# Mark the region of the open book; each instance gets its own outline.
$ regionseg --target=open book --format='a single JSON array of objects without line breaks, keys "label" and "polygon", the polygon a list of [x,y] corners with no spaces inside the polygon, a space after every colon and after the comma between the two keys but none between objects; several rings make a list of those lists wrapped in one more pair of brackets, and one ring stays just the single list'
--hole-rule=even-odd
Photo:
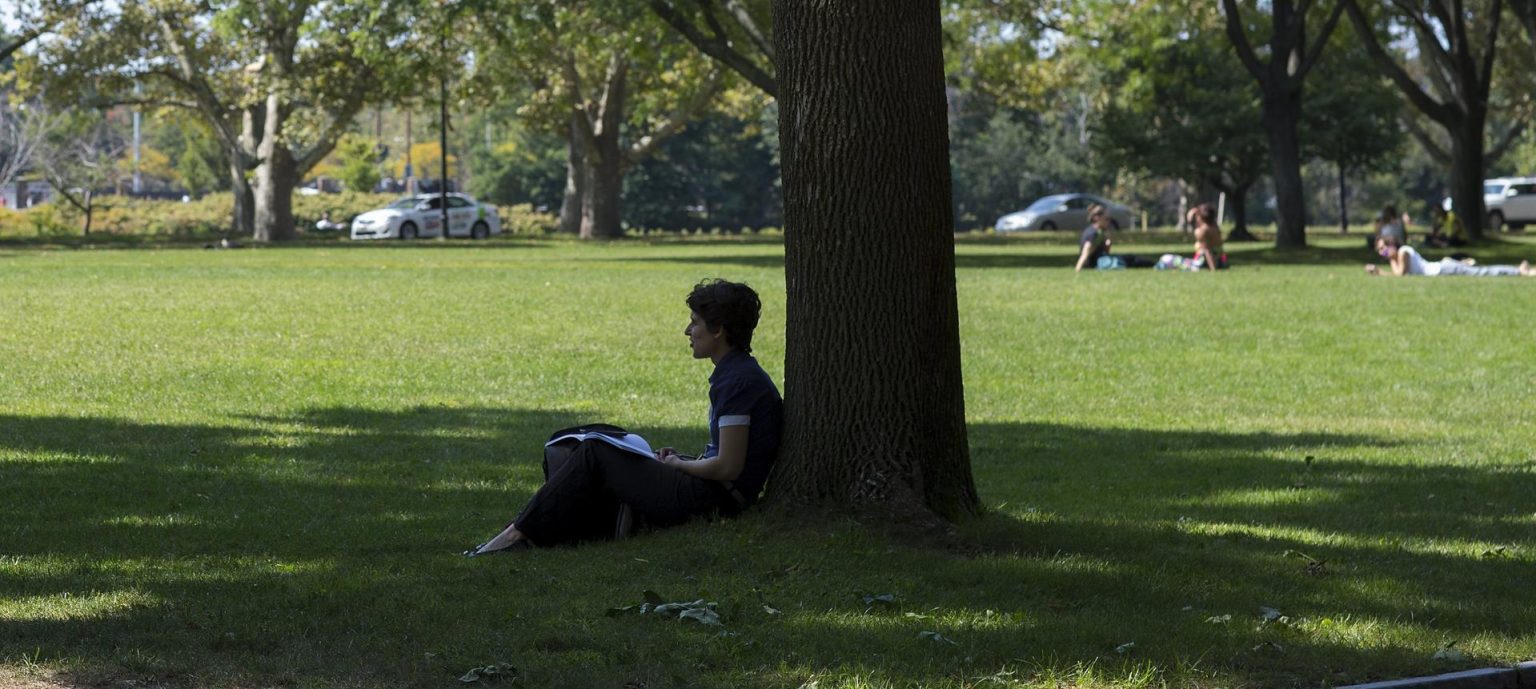
[{"label": "open book", "polygon": [[597,432],[590,432],[586,433],[573,433],[559,436],[551,439],[546,446],[568,440],[584,441],[589,440],[596,440],[604,442],[622,450],[642,456],[648,459],[655,459],[655,454],[648,442],[638,434],[628,433],[622,436]]}]

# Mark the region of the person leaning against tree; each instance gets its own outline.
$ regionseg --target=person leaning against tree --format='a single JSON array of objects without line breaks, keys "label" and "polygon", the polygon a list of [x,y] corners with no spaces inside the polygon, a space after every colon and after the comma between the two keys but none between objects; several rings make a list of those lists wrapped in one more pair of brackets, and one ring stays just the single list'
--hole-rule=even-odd
[{"label": "person leaning against tree", "polygon": [[715,366],[709,381],[709,443],[697,459],[687,458],[668,446],[658,450],[652,461],[595,439],[581,442],[503,531],[465,554],[475,556],[533,546],[549,546],[611,537],[614,512],[626,506],[649,526],[674,526],[699,516],[736,514],[756,502],[779,452],[783,420],[782,397],[769,376],[751,355],[753,332],[760,318],[761,302],[750,286],[716,279],[699,282],[686,299],[691,316],[685,331],[694,359],[709,359]]}]

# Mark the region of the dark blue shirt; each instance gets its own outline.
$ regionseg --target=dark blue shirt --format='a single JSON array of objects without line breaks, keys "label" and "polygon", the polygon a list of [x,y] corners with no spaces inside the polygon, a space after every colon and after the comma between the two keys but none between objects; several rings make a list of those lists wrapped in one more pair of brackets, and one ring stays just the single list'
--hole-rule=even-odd
[{"label": "dark blue shirt", "polygon": [[734,349],[718,363],[710,378],[709,444],[702,457],[717,456],[719,449],[719,430],[720,426],[745,425],[749,427],[748,443],[744,466],[734,485],[749,502],[755,502],[767,479],[771,467],[779,452],[782,430],[783,405],[781,395],[771,379],[752,356]]}]

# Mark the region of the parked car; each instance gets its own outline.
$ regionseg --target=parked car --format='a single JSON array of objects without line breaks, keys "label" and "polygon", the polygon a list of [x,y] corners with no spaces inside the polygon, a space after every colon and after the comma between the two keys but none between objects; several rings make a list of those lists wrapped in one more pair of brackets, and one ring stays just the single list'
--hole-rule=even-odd
[{"label": "parked car", "polygon": [[1527,224],[1536,223],[1536,177],[1517,177],[1513,178],[1499,178],[1484,180],[1484,203],[1487,216],[1487,226],[1490,231],[1499,231],[1506,223],[1514,230],[1520,230]]},{"label": "parked car", "polygon": [[1108,211],[1113,229],[1132,226],[1132,213],[1128,207],[1089,194],[1059,194],[1044,197],[1035,201],[1023,210],[1005,215],[996,221],[995,230],[1000,233],[1032,231],[1047,231],[1060,229],[1080,230],[1088,224],[1087,209],[1093,204],[1103,205]]},{"label": "parked car", "polygon": [[[355,217],[350,224],[350,235],[353,240],[366,239],[436,237],[443,234],[442,195],[431,194],[404,197],[381,209],[366,212]],[[447,195],[449,224],[447,235],[482,239],[502,232],[501,222],[494,206],[479,203],[467,194],[451,193]]]}]

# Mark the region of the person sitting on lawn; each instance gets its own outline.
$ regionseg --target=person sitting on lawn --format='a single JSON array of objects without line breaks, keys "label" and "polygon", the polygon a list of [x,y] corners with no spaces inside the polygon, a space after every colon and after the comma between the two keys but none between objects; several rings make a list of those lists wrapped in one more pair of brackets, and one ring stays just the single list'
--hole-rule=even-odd
[{"label": "person sitting on lawn", "polygon": [[1216,224],[1216,213],[1214,207],[1207,202],[1192,208],[1188,214],[1194,227],[1194,255],[1188,258],[1175,254],[1163,254],[1154,266],[1160,270],[1197,271],[1202,270],[1225,270],[1228,266],[1228,259],[1223,250],[1223,239],[1219,228]]},{"label": "person sitting on lawn", "polygon": [[1425,238],[1425,245],[1440,248],[1466,246],[1466,238],[1464,226],[1454,212],[1437,205],[1431,208],[1431,216],[1432,220],[1430,231]]},{"label": "person sitting on lawn", "polygon": [[1193,261],[1198,269],[1223,270],[1228,267],[1228,259],[1223,248],[1223,239],[1220,229],[1217,225],[1215,208],[1208,202],[1196,207],[1196,225],[1194,233],[1195,240]]},{"label": "person sitting on lawn", "polygon": [[[1519,266],[1503,265],[1480,266],[1471,262],[1447,257],[1435,262],[1426,261],[1413,247],[1403,245],[1393,238],[1384,236],[1377,239],[1376,245],[1378,253],[1388,260],[1392,276],[1422,275],[1427,276],[1464,275],[1469,276],[1521,276],[1530,277],[1536,274],[1528,261],[1523,261]],[[1365,269],[1368,274],[1380,275],[1385,274],[1376,264],[1366,264]]]},{"label": "person sitting on lawn", "polygon": [[464,554],[474,556],[533,546],[549,546],[612,537],[615,514],[625,507],[650,526],[678,526],[696,516],[735,515],[756,501],[779,451],[782,427],[782,397],[770,377],[751,355],[753,334],[762,307],[757,293],[747,285],[717,279],[701,281],[687,297],[691,320],[685,329],[694,359],[710,359],[715,367],[710,379],[708,423],[711,441],[697,459],[685,457],[669,447],[661,448],[652,461],[598,440],[583,440],[538,490],[516,518],[495,537]]},{"label": "person sitting on lawn", "polygon": [[1151,266],[1150,260],[1134,255],[1112,255],[1112,240],[1109,234],[1112,222],[1107,209],[1099,204],[1092,204],[1088,210],[1089,224],[1080,237],[1080,254],[1074,269],[1079,273],[1086,267],[1091,267],[1101,270],[1111,270],[1129,268],[1142,268]]}]

